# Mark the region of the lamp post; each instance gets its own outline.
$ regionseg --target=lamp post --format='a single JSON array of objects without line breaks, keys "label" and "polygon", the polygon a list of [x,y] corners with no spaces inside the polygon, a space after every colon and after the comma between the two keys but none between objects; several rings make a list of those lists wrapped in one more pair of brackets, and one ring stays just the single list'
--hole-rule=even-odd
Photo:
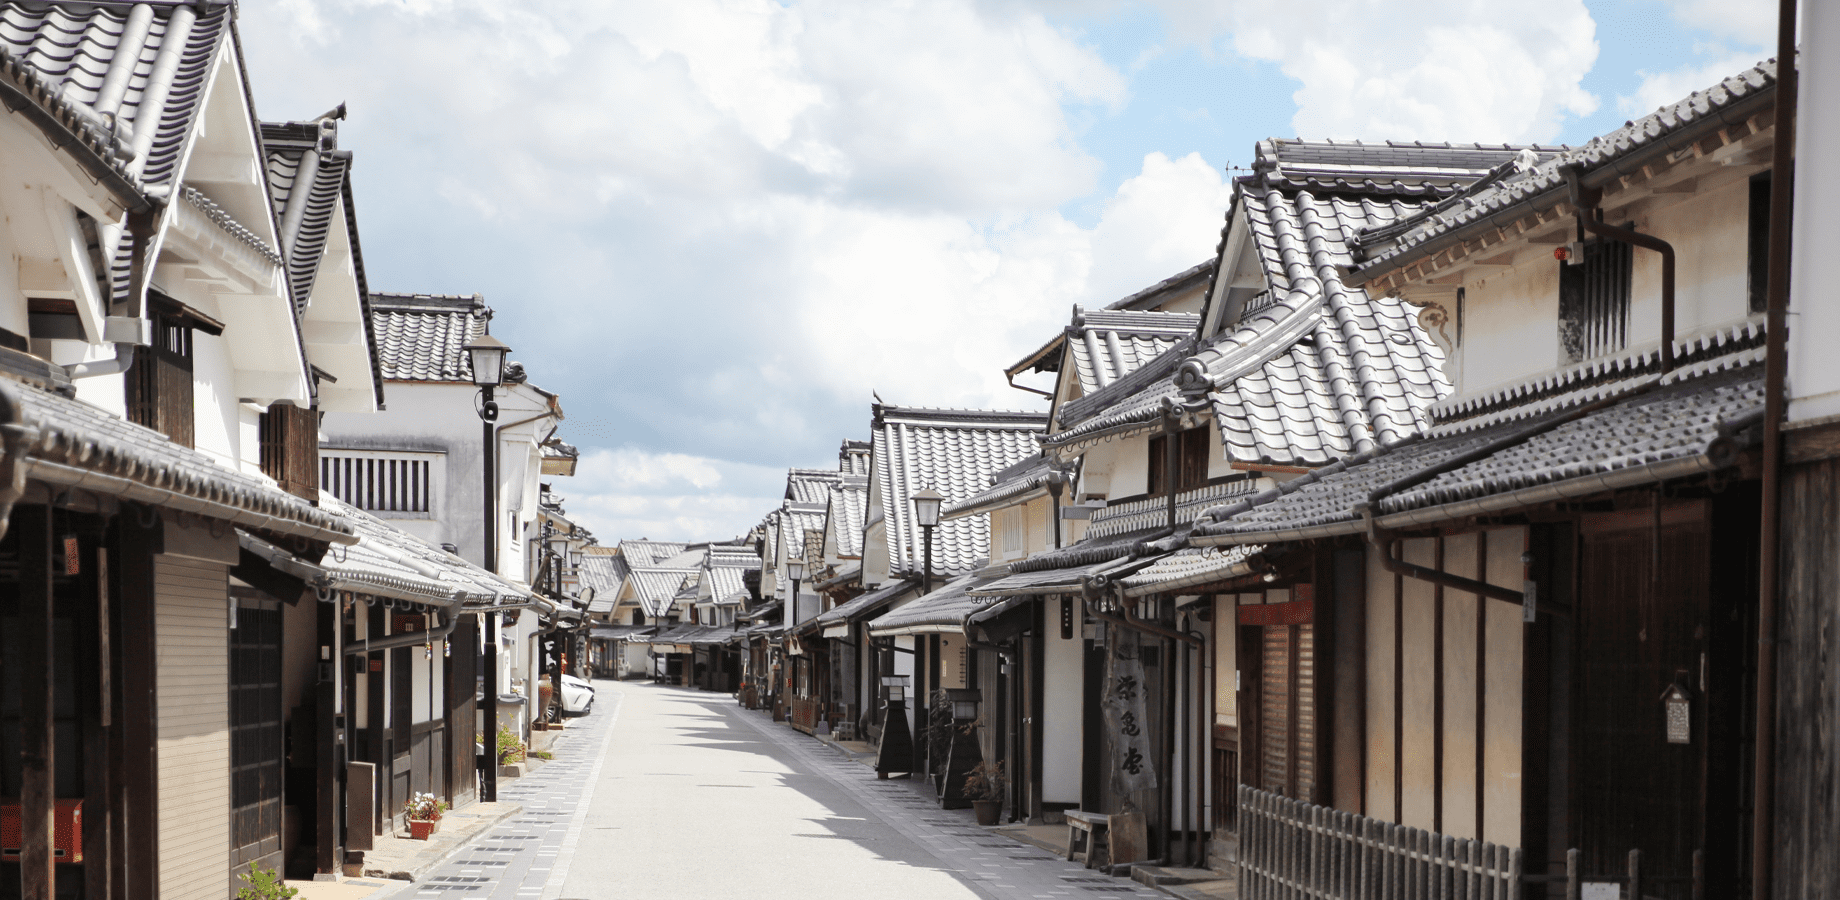
[{"label": "lamp post", "polygon": [[[478,411],[482,420],[483,526],[483,550],[482,565],[488,572],[497,573],[496,532],[496,482],[494,429],[499,410],[494,398],[494,389],[503,384],[506,356],[511,348],[487,333],[463,347],[470,359],[473,381],[481,390],[481,404]],[[498,613],[489,611],[484,616],[486,653],[483,690],[486,708],[483,712],[485,736],[486,760],[481,772],[481,799],[485,802],[497,802],[498,738],[498,658],[499,654]]]},{"label": "lamp post", "polygon": [[923,593],[930,593],[932,573],[931,564],[933,530],[938,525],[941,506],[945,497],[930,486],[912,494],[912,498],[917,524],[923,529],[924,543]]},{"label": "lamp post", "polygon": [[791,592],[789,596],[792,616],[792,623],[796,625],[800,622],[799,615],[798,592],[804,569],[804,560],[796,558],[789,558],[786,565],[787,574],[792,583]]}]

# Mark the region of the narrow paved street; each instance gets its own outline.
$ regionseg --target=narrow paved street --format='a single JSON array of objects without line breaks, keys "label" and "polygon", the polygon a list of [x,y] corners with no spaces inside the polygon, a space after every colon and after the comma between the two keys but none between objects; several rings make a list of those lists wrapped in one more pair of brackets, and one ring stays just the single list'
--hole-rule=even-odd
[{"label": "narrow paved street", "polygon": [[1093,872],[975,825],[970,811],[942,811],[924,795],[918,782],[876,779],[870,769],[760,713],[741,710],[730,696],[636,682],[600,682],[595,713],[571,726],[554,762],[501,788],[501,797],[522,804],[526,812],[489,831],[476,845],[412,890],[411,896],[511,900],[615,900],[718,897],[948,900],[952,898],[1165,897],[1160,892]]}]

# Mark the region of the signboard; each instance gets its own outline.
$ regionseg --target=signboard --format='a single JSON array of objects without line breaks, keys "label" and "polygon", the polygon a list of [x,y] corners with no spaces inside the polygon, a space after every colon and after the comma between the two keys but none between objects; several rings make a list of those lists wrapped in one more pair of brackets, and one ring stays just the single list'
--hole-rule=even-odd
[{"label": "signboard", "polygon": [[1145,674],[1138,643],[1133,634],[1132,638],[1119,641],[1114,652],[1108,655],[1108,668],[1102,704],[1108,738],[1112,745],[1113,783],[1120,792],[1127,793],[1156,788],[1157,782],[1150,751],[1150,725],[1147,714]]},{"label": "signboard", "polygon": [[1667,742],[1671,744],[1688,744],[1691,740],[1690,717],[1690,700],[1685,692],[1677,685],[1671,685],[1663,695],[1665,709]]},{"label": "signboard", "polygon": [[1580,900],[1620,900],[1621,894],[1620,884],[1609,882],[1585,882],[1581,885]]},{"label": "signboard", "polygon": [[1308,624],[1314,621],[1313,599],[1301,599],[1287,602],[1238,606],[1238,624],[1254,626]]}]

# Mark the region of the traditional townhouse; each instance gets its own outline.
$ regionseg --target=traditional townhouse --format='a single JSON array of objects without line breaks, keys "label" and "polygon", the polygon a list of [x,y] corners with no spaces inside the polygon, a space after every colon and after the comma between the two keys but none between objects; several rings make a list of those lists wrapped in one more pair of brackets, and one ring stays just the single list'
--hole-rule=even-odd
[{"label": "traditional townhouse", "polygon": [[863,583],[870,592],[850,603],[859,607],[846,621],[863,621],[873,651],[860,657],[855,677],[877,744],[888,750],[883,730],[890,706],[890,692],[904,678],[906,733],[914,736],[917,755],[904,769],[884,759],[883,770],[928,772],[927,707],[939,689],[966,690],[978,664],[963,628],[965,589],[982,575],[990,556],[990,525],[987,516],[975,515],[921,527],[914,498],[929,490],[946,504],[974,495],[986,485],[989,474],[1035,454],[1047,419],[1042,413],[897,407],[878,403],[873,407],[871,468],[863,551]]},{"label": "traditional townhouse", "polygon": [[[1643,897],[1730,896],[1750,880],[1751,692],[1755,682],[1760,506],[1755,445],[1763,407],[1762,275],[1767,238],[1774,70],[1768,63],[1560,155],[1529,152],[1401,216],[1379,221],[1331,198],[1349,254],[1342,263],[1345,289],[1401,299],[1447,355],[1451,396],[1413,410],[1419,436],[1383,404],[1392,428],[1305,477],[1203,513],[1189,538],[1191,558],[1263,545],[1272,575],[1215,595],[1215,623],[1239,621],[1241,887],[1254,895],[1303,871],[1276,853],[1277,841],[1319,812],[1339,811],[1330,838],[1404,826],[1404,837],[1379,846],[1359,863],[1379,867],[1409,844],[1432,848],[1439,873],[1466,865],[1510,891],[1542,891],[1547,880],[1612,883],[1638,877]],[[1349,348],[1371,360],[1391,351],[1384,331]]]},{"label": "traditional townhouse", "polygon": [[645,624],[645,613],[635,604],[619,605],[624,583],[630,572],[623,544],[612,547],[590,546],[584,549],[579,578],[584,591],[593,591],[588,607],[590,668],[597,677],[621,679],[636,677],[649,672],[649,651],[642,639],[655,631],[655,626]]},{"label": "traditional townhouse", "polygon": [[[493,312],[479,295],[458,296],[372,292],[368,310],[381,372],[391,399],[390,409],[364,416],[329,411],[322,423],[320,478],[325,489],[346,502],[520,584],[531,575],[532,553],[540,536],[541,492],[546,463],[544,445],[553,440],[563,417],[559,397],[530,383],[519,363],[506,363],[505,383],[494,392],[499,416],[488,428],[494,465],[492,507],[495,511],[490,552],[485,543],[485,445],[477,407],[479,396],[466,346],[486,335]],[[487,616],[479,641],[493,660],[487,683],[496,685],[487,730],[495,730],[500,719],[517,734],[528,735],[544,661],[538,635],[555,626],[555,614],[524,615],[515,610]]]},{"label": "traditional townhouse", "polygon": [[[370,412],[381,400],[363,314],[355,229],[331,120],[300,125],[335,162],[327,177],[280,186],[243,81],[233,6],[46,4],[0,6],[0,87],[13,114],[0,124],[9,188],[1,198],[14,261],[0,298],[7,380],[6,514],[16,588],[4,602],[0,679],[21,704],[6,716],[22,750],[0,767],[7,830],[23,837],[0,877],[29,896],[227,895],[248,863],[280,864],[298,810],[312,810],[325,785],[287,770],[296,753],[311,759],[324,715],[299,700],[336,682],[336,670],[306,665],[333,609],[247,547],[267,547],[297,563],[362,552],[360,528],[337,510],[316,506],[316,421],[319,410]],[[49,552],[53,534],[64,539],[54,572]],[[81,814],[82,829],[50,827]]]}]

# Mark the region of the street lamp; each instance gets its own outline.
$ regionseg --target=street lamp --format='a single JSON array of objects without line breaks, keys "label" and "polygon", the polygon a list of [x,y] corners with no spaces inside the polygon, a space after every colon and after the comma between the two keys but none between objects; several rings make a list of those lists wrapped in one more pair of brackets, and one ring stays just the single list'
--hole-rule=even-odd
[{"label": "street lamp", "polygon": [[[497,573],[496,532],[496,484],[494,426],[499,410],[494,398],[494,389],[504,384],[505,357],[511,348],[487,333],[463,347],[470,359],[473,381],[481,389],[481,402],[478,413],[482,421],[483,446],[482,461],[483,485],[483,566],[488,572]],[[481,792],[483,802],[496,802],[498,762],[496,747],[498,730],[498,665],[499,651],[498,614],[489,612],[484,616],[486,656],[484,676],[484,745],[487,749],[481,773]]]},{"label": "street lamp", "polygon": [[786,564],[787,575],[792,580],[792,588],[790,596],[790,602],[793,624],[799,624],[798,606],[799,583],[804,573],[804,560],[799,558],[789,558]]},{"label": "street lamp", "polygon": [[941,506],[945,497],[930,486],[912,494],[912,499],[917,523],[924,531],[924,554],[923,593],[930,593],[932,572],[931,568],[932,538],[934,528],[938,525]]}]

